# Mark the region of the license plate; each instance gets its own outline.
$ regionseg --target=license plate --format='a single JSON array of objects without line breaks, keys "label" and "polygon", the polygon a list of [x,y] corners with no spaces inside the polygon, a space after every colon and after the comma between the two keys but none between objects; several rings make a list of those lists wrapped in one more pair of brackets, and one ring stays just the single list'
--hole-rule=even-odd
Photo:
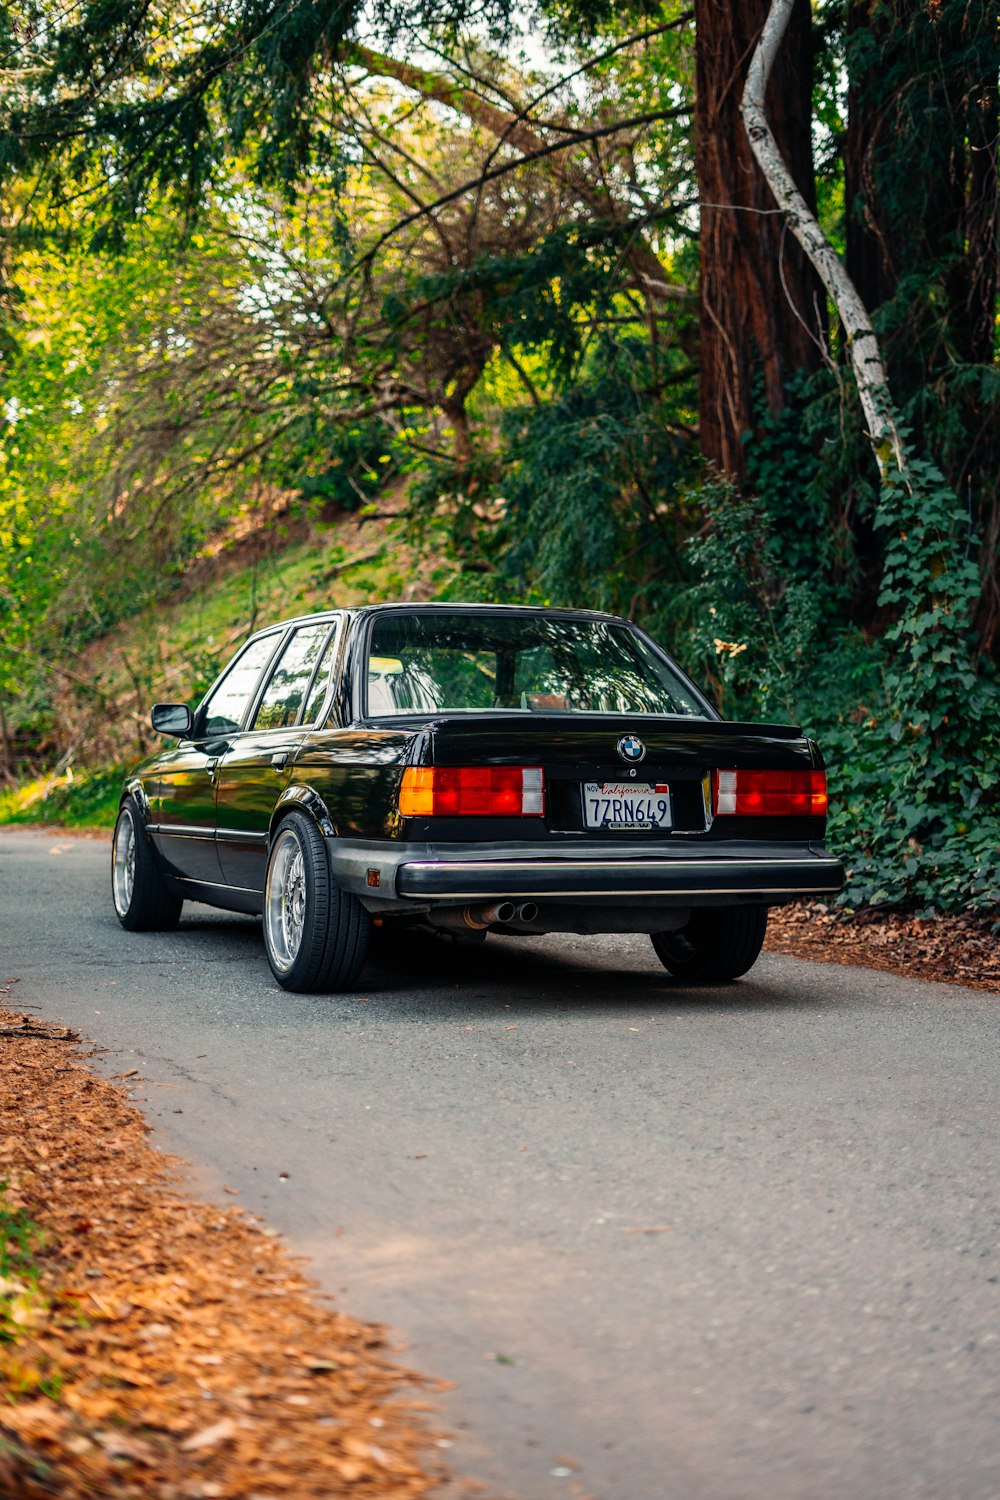
[{"label": "license plate", "polygon": [[669,784],[617,783],[583,783],[584,827],[598,829],[605,828],[640,829],[671,828],[672,822]]}]

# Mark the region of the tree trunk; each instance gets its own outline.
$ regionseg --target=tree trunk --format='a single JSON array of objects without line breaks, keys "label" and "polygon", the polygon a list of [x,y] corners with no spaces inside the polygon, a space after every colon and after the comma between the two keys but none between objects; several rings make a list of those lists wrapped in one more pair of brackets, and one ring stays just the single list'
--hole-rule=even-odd
[{"label": "tree trunk", "polygon": [[473,456],[474,450],[466,408],[464,395],[460,394],[440,401],[441,410],[452,431],[454,456],[456,469],[462,471],[467,467]]},{"label": "tree trunk", "polygon": [[[752,395],[756,375],[761,374],[767,407],[774,413],[783,407],[788,379],[798,371],[818,368],[826,319],[824,291],[803,250],[790,234],[754,158],[739,114],[746,68],[768,13],[768,0],[696,0],[696,158],[701,209],[700,366],[699,429],[703,456],[737,480],[745,474],[744,436],[753,426]],[[811,133],[811,32],[808,0],[796,0],[786,40],[769,85],[766,105],[779,147],[804,201],[815,207]]]},{"label": "tree trunk", "polygon": [[[871,107],[874,82],[871,67],[862,71],[849,68],[847,103],[848,119],[844,146],[846,257],[847,272],[869,312],[873,312],[890,298],[895,288],[895,275],[892,269],[891,232],[880,209],[880,197],[874,190],[873,167],[875,158],[882,146],[880,138],[884,122],[882,115]],[[850,59],[863,34],[869,30],[871,0],[850,0],[847,18],[847,48]]]},{"label": "tree trunk", "polygon": [[[948,339],[965,361],[991,364],[997,275],[997,76],[1000,59],[998,0],[948,0],[932,9],[914,8],[910,0],[850,0],[847,22],[848,122],[845,145],[846,269],[870,313],[889,300],[904,277],[943,278],[948,303]],[[942,351],[937,313],[930,328],[918,317],[896,341],[891,373],[909,383],[933,379],[923,364]]]},{"label": "tree trunk", "polygon": [[969,359],[975,363],[992,364],[994,359],[995,326],[998,283],[998,213],[1000,209],[1000,194],[998,180],[998,135],[1000,131],[1000,108],[998,104],[998,72],[1000,68],[1000,39],[996,4],[990,7],[993,18],[992,62],[980,83],[971,89],[968,104],[969,173],[964,216],[964,237],[967,249],[968,277],[965,311]]},{"label": "tree trunk", "polygon": [[[998,72],[1000,68],[1000,3],[996,0],[940,0],[932,6],[915,6],[908,0],[850,0],[847,20],[848,122],[845,149],[846,269],[871,314],[898,296],[885,342],[890,379],[918,446],[930,441],[943,472],[958,494],[967,497],[973,529],[980,535],[983,588],[976,624],[985,650],[994,652],[1000,632],[1000,415],[987,387],[976,380],[954,381],[959,364],[993,366],[998,285]],[[863,522],[854,530],[863,566],[868,538]]]},{"label": "tree trunk", "polygon": [[828,292],[845,331],[853,371],[872,446],[883,477],[892,466],[905,474],[907,465],[897,415],[876,334],[858,292],[817,221],[814,209],[807,204],[784,160],[769,121],[769,85],[791,19],[801,0],[771,0],[768,14],[751,59],[739,109],[754,156],[766,178],[771,193],[789,229],[804,250]]}]

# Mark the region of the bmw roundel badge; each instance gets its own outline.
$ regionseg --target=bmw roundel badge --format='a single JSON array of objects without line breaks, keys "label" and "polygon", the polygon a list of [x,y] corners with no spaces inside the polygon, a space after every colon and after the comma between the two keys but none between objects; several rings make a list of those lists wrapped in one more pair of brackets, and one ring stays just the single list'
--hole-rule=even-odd
[{"label": "bmw roundel badge", "polygon": [[643,760],[646,754],[646,747],[643,741],[634,735],[625,735],[617,742],[617,751],[622,760],[629,763],[637,763]]}]

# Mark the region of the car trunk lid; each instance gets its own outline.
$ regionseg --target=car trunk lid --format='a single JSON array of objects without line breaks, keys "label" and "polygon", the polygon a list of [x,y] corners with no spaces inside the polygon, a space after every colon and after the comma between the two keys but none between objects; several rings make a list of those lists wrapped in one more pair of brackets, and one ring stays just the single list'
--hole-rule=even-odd
[{"label": "car trunk lid", "polygon": [[[594,827],[601,810],[587,814],[585,798],[606,791],[626,801],[630,788],[649,788],[658,803],[667,788],[670,801],[667,827],[635,828],[652,838],[683,834],[706,835],[711,831],[711,774],[718,769],[810,770],[819,763],[815,748],[794,726],[732,722],[681,717],[540,714],[478,715],[474,718],[456,715],[437,718],[430,726],[429,761],[438,766],[517,765],[541,767],[545,774],[546,795],[545,828],[550,835],[622,836],[622,823]],[[774,818],[725,819],[726,832],[755,837],[774,836]],[[650,812],[650,800],[641,796],[631,804],[641,812]],[[452,820],[458,835],[461,820]]]}]

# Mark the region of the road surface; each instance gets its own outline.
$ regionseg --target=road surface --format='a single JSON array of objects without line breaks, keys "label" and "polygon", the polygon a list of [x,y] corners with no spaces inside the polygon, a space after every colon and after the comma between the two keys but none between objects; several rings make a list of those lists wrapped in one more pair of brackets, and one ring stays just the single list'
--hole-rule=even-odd
[{"label": "road surface", "polygon": [[190,907],[175,934],[126,935],[112,916],[105,845],[57,834],[0,833],[0,977],[19,976],[13,1004],[76,1027],[114,1051],[107,1070],[140,1069],[158,1144],[191,1160],[198,1190],[215,1197],[226,1184],[312,1258],[316,1276],[352,1314],[388,1323],[408,1346],[407,1362],[456,1384],[442,1408],[454,1432],[453,1464],[517,1500],[843,1500],[993,1500],[1000,1494],[997,1159],[997,996],[766,954],[746,981],[696,994],[671,986],[644,938],[499,940],[469,951],[430,935],[385,946],[356,995],[293,997],[274,987],[254,922]]}]

